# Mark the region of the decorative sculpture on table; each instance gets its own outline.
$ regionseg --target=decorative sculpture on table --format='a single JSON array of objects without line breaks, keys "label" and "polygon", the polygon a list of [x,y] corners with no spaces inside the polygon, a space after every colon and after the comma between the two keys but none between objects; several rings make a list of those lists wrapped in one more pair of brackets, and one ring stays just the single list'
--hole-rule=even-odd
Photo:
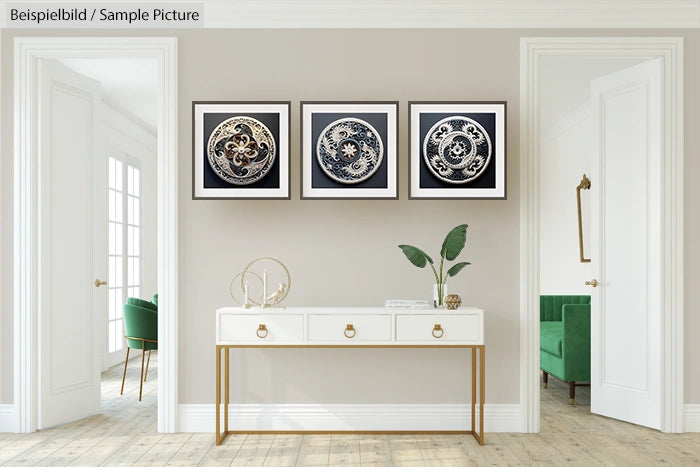
[{"label": "decorative sculpture on table", "polygon": [[[249,308],[253,306],[265,308],[284,308],[281,303],[289,293],[291,285],[291,277],[285,265],[275,258],[267,257],[261,257],[250,262],[243,271],[233,277],[229,285],[229,291],[233,300],[244,308]],[[277,279],[277,289],[271,292],[268,288],[268,279]],[[237,293],[241,293],[243,297],[242,301],[237,298]]]},{"label": "decorative sculpture on table", "polygon": [[450,294],[445,297],[444,302],[445,308],[449,310],[454,310],[458,309],[461,305],[462,301],[460,296],[455,294]]}]

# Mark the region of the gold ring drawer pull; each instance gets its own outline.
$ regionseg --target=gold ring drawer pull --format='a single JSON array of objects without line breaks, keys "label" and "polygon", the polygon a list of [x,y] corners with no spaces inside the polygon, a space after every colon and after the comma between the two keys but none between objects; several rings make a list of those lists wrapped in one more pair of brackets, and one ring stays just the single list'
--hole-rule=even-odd
[{"label": "gold ring drawer pull", "polygon": [[442,328],[440,324],[435,324],[434,329],[433,327],[432,333],[433,337],[437,338],[441,338],[444,334],[444,330]]},{"label": "gold ring drawer pull", "polygon": [[259,324],[259,326],[256,332],[256,335],[260,338],[266,338],[268,335],[268,329],[267,329],[265,324]]},{"label": "gold ring drawer pull", "polygon": [[347,324],[345,330],[344,329],[344,334],[346,338],[351,338],[355,337],[356,333],[356,331],[354,328],[353,324]]}]

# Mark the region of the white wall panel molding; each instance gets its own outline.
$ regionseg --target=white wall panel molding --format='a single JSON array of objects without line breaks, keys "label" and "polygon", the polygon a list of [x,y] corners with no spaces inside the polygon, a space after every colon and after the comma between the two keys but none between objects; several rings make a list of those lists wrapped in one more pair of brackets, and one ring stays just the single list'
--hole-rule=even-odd
[{"label": "white wall panel molding", "polygon": [[[229,404],[229,428],[233,430],[243,430],[344,431],[440,430],[469,430],[471,416],[468,404]],[[215,432],[215,404],[180,404],[178,425],[181,432]],[[518,404],[485,404],[484,409],[484,432],[520,432],[520,408]]]}]

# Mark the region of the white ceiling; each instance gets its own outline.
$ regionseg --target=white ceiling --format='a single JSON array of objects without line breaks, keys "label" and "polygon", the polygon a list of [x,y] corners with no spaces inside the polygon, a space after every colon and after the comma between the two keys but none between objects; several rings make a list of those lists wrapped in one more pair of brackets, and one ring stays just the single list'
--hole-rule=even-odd
[{"label": "white ceiling", "polygon": [[101,86],[103,101],[116,109],[141,122],[154,134],[157,128],[158,84],[158,73],[156,59],[142,58],[107,58],[105,59],[63,59],[59,61],[69,68],[78,73],[98,81]]}]

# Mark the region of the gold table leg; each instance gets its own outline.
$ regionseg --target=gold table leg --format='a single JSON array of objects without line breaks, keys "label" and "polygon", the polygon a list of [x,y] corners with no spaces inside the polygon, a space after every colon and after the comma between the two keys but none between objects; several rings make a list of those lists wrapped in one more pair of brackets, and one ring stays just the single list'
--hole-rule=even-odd
[{"label": "gold table leg", "polygon": [[229,389],[230,377],[229,370],[230,372],[229,363],[229,347],[225,347],[225,383],[224,406],[224,436],[228,433],[229,429],[228,425],[229,415],[229,401],[230,393]]},{"label": "gold table leg", "polygon": [[472,382],[471,391],[471,429],[472,433],[475,433],[475,422],[476,400],[476,390],[477,388],[476,383],[476,356],[477,348],[471,347],[471,361],[472,359],[471,367],[471,384]]},{"label": "gold table leg", "polygon": [[220,445],[222,440],[220,429],[220,414],[221,392],[221,347],[217,345],[216,348],[216,445]]},{"label": "gold table leg", "polygon": [[479,435],[479,444],[482,445],[484,444],[484,411],[485,389],[485,347],[481,345],[480,350],[480,363],[479,367],[480,379],[480,389],[479,406],[480,418],[479,422],[480,426]]}]

